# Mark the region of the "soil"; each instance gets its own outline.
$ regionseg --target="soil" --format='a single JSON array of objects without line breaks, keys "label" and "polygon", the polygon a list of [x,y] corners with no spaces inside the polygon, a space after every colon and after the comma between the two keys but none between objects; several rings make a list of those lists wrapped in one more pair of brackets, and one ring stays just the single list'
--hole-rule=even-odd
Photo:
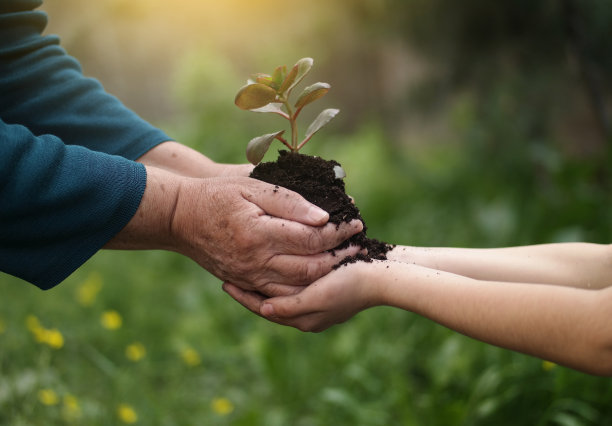
[{"label": "soil", "polygon": [[370,262],[374,259],[386,260],[386,253],[394,246],[374,239],[368,238],[366,234],[367,227],[358,209],[346,193],[343,179],[337,179],[333,167],[341,165],[333,160],[325,160],[321,158],[282,150],[279,154],[277,161],[262,163],[256,166],[252,173],[251,177],[295,191],[312,203],[327,211],[330,216],[330,222],[338,225],[356,219],[363,221],[363,230],[333,250],[333,251],[353,245],[357,245],[367,249],[367,253],[344,258],[336,266],[359,261]]}]

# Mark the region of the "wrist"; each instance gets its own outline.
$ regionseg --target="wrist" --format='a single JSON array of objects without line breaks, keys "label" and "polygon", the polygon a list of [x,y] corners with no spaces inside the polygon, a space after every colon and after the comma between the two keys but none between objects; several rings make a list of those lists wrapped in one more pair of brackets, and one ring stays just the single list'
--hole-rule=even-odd
[{"label": "wrist", "polygon": [[409,265],[402,262],[391,260],[375,261],[374,268],[366,268],[369,275],[368,281],[374,285],[373,292],[374,294],[373,299],[376,305],[397,307],[398,296],[402,291],[400,284],[405,278],[401,276],[403,272],[401,270]]},{"label": "wrist", "polygon": [[104,248],[117,249],[161,249],[176,250],[176,240],[173,235],[172,221],[179,194],[180,184],[180,177],[164,170],[155,167],[145,166],[147,174],[146,186],[137,211],[130,221],[115,237],[106,244]]},{"label": "wrist", "polygon": [[355,275],[354,279],[365,294],[363,297],[367,304],[366,308],[378,306],[388,305],[387,300],[387,280],[385,276],[385,270],[387,267],[387,262],[381,261],[374,261],[374,263],[368,263],[360,262],[355,265]]}]

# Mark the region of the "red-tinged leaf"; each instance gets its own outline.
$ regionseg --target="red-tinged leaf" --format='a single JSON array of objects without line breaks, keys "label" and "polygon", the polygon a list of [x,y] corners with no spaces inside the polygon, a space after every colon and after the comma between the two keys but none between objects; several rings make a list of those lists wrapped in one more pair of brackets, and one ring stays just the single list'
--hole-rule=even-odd
[{"label": "red-tinged leaf", "polygon": [[331,86],[327,83],[318,82],[310,86],[306,87],[296,102],[295,105],[296,108],[301,108],[310,103],[324,96],[329,91]]},{"label": "red-tinged leaf", "polygon": [[264,135],[254,138],[248,143],[246,151],[247,160],[256,166],[262,159],[269,148],[271,144],[276,138],[284,133],[284,130],[273,133]]},{"label": "red-tinged leaf", "polygon": [[240,109],[249,110],[260,108],[276,100],[276,91],[272,88],[264,84],[258,83],[254,84],[248,84],[240,89],[235,98],[235,103]]},{"label": "red-tinged leaf", "polygon": [[286,92],[290,92],[296,85],[300,83],[302,79],[306,76],[311,69],[313,65],[313,59],[308,57],[300,59],[297,63],[293,66],[298,68],[296,74],[294,81],[290,85]]}]

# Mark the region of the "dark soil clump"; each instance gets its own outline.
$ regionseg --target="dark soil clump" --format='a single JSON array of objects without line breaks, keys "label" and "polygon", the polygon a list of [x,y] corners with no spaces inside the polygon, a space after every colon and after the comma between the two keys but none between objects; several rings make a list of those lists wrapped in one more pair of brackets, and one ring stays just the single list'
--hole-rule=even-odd
[{"label": "dark soil clump", "polygon": [[357,208],[346,193],[343,179],[336,178],[334,167],[340,166],[339,162],[287,151],[279,151],[279,158],[276,162],[259,163],[252,172],[251,177],[295,191],[312,203],[327,211],[330,216],[330,222],[338,225],[343,222],[349,222],[354,219],[362,220],[364,229],[336,248],[339,249],[347,247],[351,244],[367,249],[367,254],[361,254],[343,259],[337,266],[358,261],[365,261],[370,262],[374,259],[386,260],[386,253],[394,246],[366,237],[367,227]]}]

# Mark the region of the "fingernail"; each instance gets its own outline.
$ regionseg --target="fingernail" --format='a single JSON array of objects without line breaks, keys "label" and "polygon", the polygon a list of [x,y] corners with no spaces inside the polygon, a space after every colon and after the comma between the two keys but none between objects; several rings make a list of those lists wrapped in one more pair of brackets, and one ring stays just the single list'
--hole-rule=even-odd
[{"label": "fingernail", "polygon": [[268,303],[264,303],[261,309],[261,314],[266,317],[269,317],[274,316],[275,312],[273,305],[272,305]]},{"label": "fingernail", "polygon": [[329,216],[327,212],[324,210],[320,208],[315,206],[311,206],[308,211],[307,215],[312,221],[317,222],[327,221]]}]

